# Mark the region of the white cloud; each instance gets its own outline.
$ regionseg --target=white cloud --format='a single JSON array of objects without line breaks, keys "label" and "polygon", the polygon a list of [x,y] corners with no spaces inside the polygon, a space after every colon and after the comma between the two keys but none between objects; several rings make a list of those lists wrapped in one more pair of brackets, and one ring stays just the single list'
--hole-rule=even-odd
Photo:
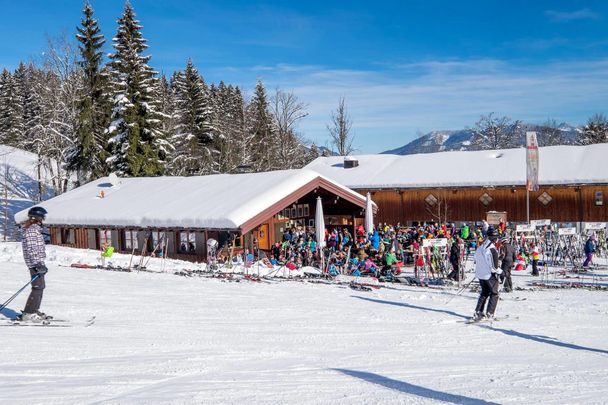
[{"label": "white cloud", "polygon": [[587,8],[568,12],[549,10],[545,11],[545,13],[552,21],[557,22],[566,22],[576,20],[595,19],[599,19],[600,15]]},{"label": "white cloud", "polygon": [[[363,152],[377,152],[400,146],[414,139],[417,130],[458,129],[473,125],[481,115],[492,111],[530,122],[542,122],[549,117],[579,125],[594,113],[602,111],[608,100],[608,59],[594,61],[556,62],[540,65],[528,65],[512,61],[484,60],[431,61],[386,67],[381,70],[325,69],[320,66],[278,65],[271,69],[257,71],[269,89],[277,87],[293,92],[303,101],[309,104],[310,115],[303,121],[300,129],[309,138],[322,146],[328,139],[326,127],[332,110],[336,108],[339,98],[344,96],[353,122],[353,130],[357,138],[355,142]],[[253,82],[244,68],[235,82],[250,86]]]}]

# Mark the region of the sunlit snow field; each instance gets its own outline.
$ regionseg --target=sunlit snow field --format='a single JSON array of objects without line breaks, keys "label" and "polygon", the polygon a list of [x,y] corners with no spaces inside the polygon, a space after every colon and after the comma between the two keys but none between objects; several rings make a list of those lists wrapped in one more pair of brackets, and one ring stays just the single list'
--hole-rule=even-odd
[{"label": "sunlit snow field", "polygon": [[[0,327],[0,404],[109,404],[154,403],[303,404],[534,403],[605,403],[608,396],[608,292],[577,289],[527,290],[502,295],[497,314],[510,316],[491,325],[468,325],[463,322],[471,316],[478,295],[468,290],[455,298],[456,288],[443,289],[411,287],[396,283],[370,292],[353,290],[346,286],[291,281],[233,282],[198,277],[188,278],[172,275],[174,271],[192,264],[153,259],[148,266],[166,273],[126,273],[62,267],[78,261],[97,264],[97,252],[49,246],[48,275],[42,311],[78,323],[95,314],[97,322],[89,327]],[[0,302],[5,300],[29,280],[18,243],[0,243]],[[0,317],[17,314],[24,306],[27,290],[5,309]],[[515,273],[514,285],[527,288],[531,277]],[[128,261],[128,257],[116,256],[114,261]],[[606,269],[599,281],[608,277]]]}]

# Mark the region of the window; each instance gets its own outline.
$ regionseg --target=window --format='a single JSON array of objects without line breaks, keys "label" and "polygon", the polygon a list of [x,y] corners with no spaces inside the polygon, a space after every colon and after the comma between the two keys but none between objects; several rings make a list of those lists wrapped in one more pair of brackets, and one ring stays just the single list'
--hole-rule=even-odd
[{"label": "window", "polygon": [[196,241],[194,232],[180,232],[180,245],[179,252],[185,254],[195,254],[196,250]]},{"label": "window", "polygon": [[538,198],[538,199],[542,204],[546,206],[547,205],[552,201],[552,197],[546,192],[543,192]]},{"label": "window", "polygon": [[65,228],[61,228],[61,244],[74,244],[75,242],[74,235],[74,231],[73,229]]},{"label": "window", "polygon": [[164,248],[166,243],[166,239],[165,232],[157,231],[153,231],[152,233],[151,231],[152,237],[152,247],[151,245],[152,252],[159,253],[164,252]]},{"label": "window", "polygon": [[139,248],[138,243],[138,231],[127,230],[125,231],[124,232],[124,249],[127,250],[132,250],[137,249]]},{"label": "window", "polygon": [[309,204],[305,204],[304,207],[303,211],[303,215],[304,217],[308,217],[309,215]]},{"label": "window", "polygon": [[484,193],[479,199],[481,203],[485,206],[488,206],[493,200],[491,196],[486,193]]},{"label": "window", "polygon": [[112,245],[112,234],[111,230],[105,229],[100,229],[99,237],[100,243],[100,247],[102,247],[105,245]]}]

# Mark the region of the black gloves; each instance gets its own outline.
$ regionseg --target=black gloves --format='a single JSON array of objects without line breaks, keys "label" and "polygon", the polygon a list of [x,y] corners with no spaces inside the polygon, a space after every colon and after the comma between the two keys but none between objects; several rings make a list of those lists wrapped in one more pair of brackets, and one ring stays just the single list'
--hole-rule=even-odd
[{"label": "black gloves", "polygon": [[36,276],[37,275],[43,275],[47,273],[48,272],[48,268],[43,264],[37,264],[34,268]]}]

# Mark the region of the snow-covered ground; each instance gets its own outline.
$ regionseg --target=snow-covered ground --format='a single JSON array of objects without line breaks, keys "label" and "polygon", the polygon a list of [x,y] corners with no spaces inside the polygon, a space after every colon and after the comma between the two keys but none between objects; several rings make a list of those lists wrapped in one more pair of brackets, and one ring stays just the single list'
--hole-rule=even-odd
[{"label": "snow-covered ground", "polygon": [[[467,291],[455,297],[456,288],[436,289],[393,284],[369,292],[352,290],[346,286],[290,281],[254,282],[229,282],[216,279],[172,275],[180,267],[196,268],[191,264],[153,259],[149,267],[166,273],[127,273],[59,266],[78,261],[96,263],[97,253],[49,246],[49,271],[42,310],[59,317],[81,322],[94,314],[97,320],[91,327],[0,327],[0,404],[114,404],[148,403],[309,404],[526,403],[553,404],[560,403],[601,404],[608,398],[608,292],[577,289],[525,290],[503,295],[497,313],[511,316],[492,325],[468,325],[463,323],[473,312],[477,294]],[[4,301],[29,280],[17,243],[0,243],[0,301]],[[1,315],[10,316],[22,309],[28,293],[21,294]],[[531,279],[528,275],[514,274],[514,284],[525,288]]]}]

